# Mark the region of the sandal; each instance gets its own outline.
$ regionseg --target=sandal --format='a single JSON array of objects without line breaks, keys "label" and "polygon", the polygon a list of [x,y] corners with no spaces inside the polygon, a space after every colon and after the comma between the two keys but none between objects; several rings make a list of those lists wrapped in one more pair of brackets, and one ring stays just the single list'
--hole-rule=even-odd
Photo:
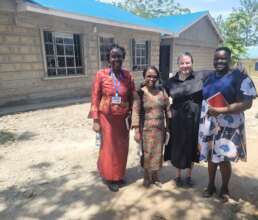
[{"label": "sandal", "polygon": [[230,199],[229,191],[224,189],[221,189],[219,196],[220,200],[221,198],[223,202],[228,202]]}]

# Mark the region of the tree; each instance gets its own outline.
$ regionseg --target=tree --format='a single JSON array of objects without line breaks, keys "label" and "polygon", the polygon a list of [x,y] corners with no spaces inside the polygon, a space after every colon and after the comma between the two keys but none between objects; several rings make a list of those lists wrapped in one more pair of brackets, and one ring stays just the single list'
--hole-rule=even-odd
[{"label": "tree", "polygon": [[113,1],[112,3],[117,6],[133,13],[139,16],[146,18],[151,18],[163,16],[167,16],[172,15],[185,13],[190,11],[189,9],[180,7],[180,4],[174,2],[174,0],[121,0],[117,1]]},{"label": "tree", "polygon": [[241,6],[240,8],[236,9],[234,9],[234,11],[242,15],[242,17],[245,17],[245,25],[243,29],[242,35],[244,39],[245,43],[246,46],[250,46],[258,44],[258,1],[256,0],[240,0]]},{"label": "tree", "polygon": [[240,8],[234,8],[232,13],[225,19],[221,16],[217,17],[216,21],[224,39],[223,45],[228,47],[232,50],[232,54],[233,62],[237,62],[240,56],[245,54],[247,46],[256,45],[258,42],[258,37],[257,33],[258,29],[258,2],[255,0],[240,0],[241,6]]}]

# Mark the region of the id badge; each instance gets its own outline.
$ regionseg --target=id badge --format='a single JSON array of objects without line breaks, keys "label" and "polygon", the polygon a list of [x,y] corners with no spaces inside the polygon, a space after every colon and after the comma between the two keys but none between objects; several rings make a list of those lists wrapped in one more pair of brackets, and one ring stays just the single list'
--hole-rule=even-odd
[{"label": "id badge", "polygon": [[112,104],[121,104],[121,96],[112,96]]}]

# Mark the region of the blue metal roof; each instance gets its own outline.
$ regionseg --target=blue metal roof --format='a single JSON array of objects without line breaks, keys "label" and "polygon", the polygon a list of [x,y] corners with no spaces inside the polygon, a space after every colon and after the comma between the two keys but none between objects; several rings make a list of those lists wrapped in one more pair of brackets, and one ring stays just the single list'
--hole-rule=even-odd
[{"label": "blue metal roof", "polygon": [[200,19],[202,17],[209,14],[209,12],[207,11],[200,11],[202,12],[191,13],[180,15],[166,16],[152,19],[150,20],[161,28],[168,30],[172,32],[179,33],[181,32],[192,25],[194,23]]},{"label": "blue metal roof", "polygon": [[160,27],[148,20],[135,15],[120,8],[109,4],[100,2],[93,0],[78,0],[74,1],[70,0],[26,0],[29,2],[33,2],[42,6],[45,7],[66,12],[68,12],[85,16],[89,16],[117,22],[127,24],[140,26],[145,27],[155,28],[159,29]]},{"label": "blue metal roof", "polygon": [[125,24],[134,25],[147,28],[151,28],[155,30],[160,33],[168,32],[172,35],[175,34],[179,34],[201,18],[206,15],[210,15],[208,11],[205,11],[180,15],[168,16],[161,17],[153,19],[146,19],[142,18],[120,8],[110,4],[101,2],[94,0],[78,0],[74,1],[70,0],[27,0],[27,2],[33,2],[47,8],[53,9],[80,15],[92,17],[120,23]]}]

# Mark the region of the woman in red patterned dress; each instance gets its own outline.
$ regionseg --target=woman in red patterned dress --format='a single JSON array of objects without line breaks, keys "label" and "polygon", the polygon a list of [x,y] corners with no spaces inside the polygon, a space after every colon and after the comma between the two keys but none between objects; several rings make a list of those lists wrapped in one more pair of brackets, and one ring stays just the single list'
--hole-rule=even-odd
[{"label": "woman in red patterned dress", "polygon": [[125,52],[124,48],[118,45],[112,45],[109,51],[108,56],[110,67],[102,69],[97,72],[92,89],[92,98],[90,116],[93,120],[93,130],[97,132],[101,132],[102,141],[99,153],[98,164],[98,169],[101,176],[111,191],[118,191],[120,184],[123,180],[125,173],[128,153],[129,141],[129,130],[126,125],[126,120],[131,110],[133,95],[135,88],[133,79],[130,73],[122,68],[122,64],[125,57]]}]

